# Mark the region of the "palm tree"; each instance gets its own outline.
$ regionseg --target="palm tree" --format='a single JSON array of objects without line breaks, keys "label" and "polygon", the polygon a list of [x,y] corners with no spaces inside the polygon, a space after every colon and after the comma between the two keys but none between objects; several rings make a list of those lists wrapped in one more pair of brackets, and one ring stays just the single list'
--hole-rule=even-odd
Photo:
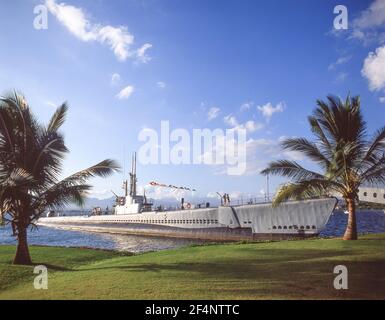
[{"label": "palm tree", "polygon": [[63,159],[68,150],[65,145],[63,136],[59,130],[65,120],[68,107],[65,102],[58,108],[47,125],[40,124],[35,117],[23,96],[15,92],[0,98],[0,216],[4,222],[11,224],[18,242],[13,264],[32,264],[27,242],[27,229],[30,225],[34,226],[38,218],[48,209],[58,208],[72,201],[82,206],[87,192],[92,187],[85,182],[90,178],[96,176],[104,177],[119,169],[115,161],[107,159],[89,168],[76,173],[60,181],[59,176],[61,172]]},{"label": "palm tree", "polygon": [[299,199],[317,196],[334,195],[341,195],[345,201],[349,212],[347,227],[343,239],[348,240],[357,240],[357,229],[355,209],[355,204],[358,199],[358,193],[360,185],[367,184],[377,186],[385,184],[385,126],[378,130],[371,139],[368,138],[367,127],[360,108],[360,98],[348,96],[345,101],[333,96],[328,96],[327,101],[317,100],[317,107],[308,119],[312,132],[315,137],[314,142],[304,138],[294,138],[286,139],[281,146],[286,150],[300,152],[321,167],[322,173],[305,169],[295,161],[283,160],[271,162],[262,174],[274,174],[288,177],[293,181],[280,187],[273,201],[273,205],[278,205],[283,201],[290,199]]}]

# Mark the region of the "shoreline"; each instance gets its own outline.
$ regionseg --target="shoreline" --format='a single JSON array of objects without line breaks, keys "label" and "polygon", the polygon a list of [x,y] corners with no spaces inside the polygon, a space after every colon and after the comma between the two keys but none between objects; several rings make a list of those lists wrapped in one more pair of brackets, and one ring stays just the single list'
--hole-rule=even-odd
[{"label": "shoreline", "polygon": [[[115,249],[104,248],[85,246],[73,246],[57,245],[35,244],[29,244],[29,247],[33,247],[37,248],[41,247],[46,248],[74,249],[87,250],[93,250],[107,252],[120,253],[124,256],[130,256],[139,255],[147,253],[182,249],[192,247],[201,247],[221,245],[231,245],[254,244],[259,244],[291,242],[300,242],[310,240],[308,241],[317,240],[343,240],[342,237],[332,236],[326,236],[322,237],[318,236],[316,237],[311,237],[304,239],[296,238],[284,239],[262,240],[254,239],[256,240],[244,240],[222,241],[218,241],[210,240],[200,243],[188,244],[173,248],[167,248],[163,249],[139,252],[127,251]],[[360,237],[382,235],[382,233],[359,233],[358,235],[360,241]],[[0,248],[3,247],[16,247],[16,244],[0,244]],[[104,233],[102,232],[83,231],[85,232],[96,233]],[[147,236],[153,238],[160,238],[155,236]],[[148,237],[143,235],[137,235],[140,237]]]}]

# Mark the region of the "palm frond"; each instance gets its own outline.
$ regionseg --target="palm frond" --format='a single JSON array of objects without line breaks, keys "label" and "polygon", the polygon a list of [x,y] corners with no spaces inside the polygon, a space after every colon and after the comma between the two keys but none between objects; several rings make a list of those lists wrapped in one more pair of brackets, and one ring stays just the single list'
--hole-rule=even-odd
[{"label": "palm frond", "polygon": [[265,175],[269,174],[285,176],[298,181],[308,179],[323,178],[323,175],[306,169],[294,161],[284,160],[279,160],[270,163],[267,168],[262,171],[261,174]]},{"label": "palm frond", "polygon": [[378,162],[379,158],[385,154],[385,126],[377,130],[372,139],[363,158],[362,163],[369,163],[373,165],[374,163]]},{"label": "palm frond", "polygon": [[61,164],[65,154],[68,150],[64,143],[64,139],[62,135],[56,132],[49,132],[45,130],[42,130],[39,136],[36,140],[35,148],[32,152],[30,162],[32,168],[31,170],[34,175],[39,177],[42,184],[46,183],[50,184],[56,182],[61,170]]},{"label": "palm frond", "polygon": [[10,174],[7,179],[3,180],[2,184],[7,186],[8,187],[24,186],[33,181],[35,179],[34,178],[29,172],[22,168],[16,168],[10,172]]},{"label": "palm frond", "polygon": [[360,107],[360,101],[359,97],[348,98],[344,101],[337,97],[333,96],[327,96],[327,102],[320,100],[316,101],[319,107],[314,112],[314,116],[317,120],[328,138],[332,140],[336,143],[340,141],[362,143],[365,136],[366,128],[366,124],[363,119]]},{"label": "palm frond", "polygon": [[298,151],[302,153],[308,157],[310,159],[318,163],[323,166],[322,167],[326,168],[330,165],[330,161],[327,158],[318,148],[315,144],[304,138],[289,138],[285,140],[282,143],[283,148],[287,150]]},{"label": "palm frond", "polygon": [[319,122],[316,117],[312,116],[309,116],[308,119],[309,125],[310,123],[311,130],[316,136],[323,147],[323,151],[327,153],[326,154],[330,156],[332,147],[331,144],[328,139]]},{"label": "palm frond", "polygon": [[321,179],[312,179],[295,183],[291,183],[281,186],[273,200],[272,207],[276,207],[283,202],[289,200],[298,200],[311,198],[324,196],[328,194],[332,189],[329,181]]},{"label": "palm frond", "polygon": [[67,103],[63,103],[55,112],[51,118],[47,127],[47,131],[49,132],[53,132],[58,130],[63,124],[65,120],[67,112],[68,112],[68,107]]},{"label": "palm frond", "polygon": [[384,153],[385,145],[385,128],[379,130],[373,139],[372,143],[368,146],[366,135],[366,124],[363,118],[360,106],[360,98],[348,96],[343,100],[335,96],[329,95],[325,101],[317,99],[317,107],[308,119],[311,129],[317,140],[313,142],[303,138],[287,139],[282,145],[284,149],[300,152],[323,168],[322,174],[305,169],[296,162],[283,160],[270,163],[266,169],[261,172],[265,174],[276,174],[290,178],[293,182],[283,186],[279,190],[274,201],[275,205],[286,200],[304,198],[320,194],[326,194],[330,191],[341,193],[343,197],[355,197],[360,184],[364,182],[378,183],[385,183],[384,171],[385,165]]},{"label": "palm frond", "polygon": [[97,164],[86,169],[80,171],[70,176],[62,181],[69,184],[77,184],[85,182],[88,179],[94,177],[105,177],[111,174],[120,170],[120,167],[116,161],[110,159],[106,159]]},{"label": "palm frond", "polygon": [[0,110],[0,134],[1,138],[0,143],[0,150],[3,152],[11,153],[15,161],[16,158],[15,149],[15,140],[14,133],[12,125],[12,120],[9,114],[6,109],[2,107]]},{"label": "palm frond", "polygon": [[362,183],[376,184],[385,185],[385,153],[381,158],[364,172],[361,174],[360,178]]},{"label": "palm frond", "polygon": [[50,188],[43,193],[36,197],[34,202],[32,206],[38,214],[36,219],[42,211],[48,207],[52,209],[57,208],[63,207],[70,203],[74,203],[82,207],[87,193],[92,187],[87,184],[75,185],[69,186],[61,181]]},{"label": "palm frond", "polygon": [[65,145],[63,135],[58,131],[64,122],[68,107],[66,102],[58,108],[47,125],[40,124],[35,118],[23,95],[14,92],[0,98],[0,213],[8,212],[12,221],[21,221],[25,224],[31,223],[48,207],[63,206],[70,202],[74,202],[80,205],[84,203],[84,197],[91,186],[86,183],[89,178],[96,177],[105,177],[114,172],[119,170],[119,166],[115,161],[107,159],[91,167],[76,173],[62,181],[58,181],[61,172],[64,155],[68,150]]}]

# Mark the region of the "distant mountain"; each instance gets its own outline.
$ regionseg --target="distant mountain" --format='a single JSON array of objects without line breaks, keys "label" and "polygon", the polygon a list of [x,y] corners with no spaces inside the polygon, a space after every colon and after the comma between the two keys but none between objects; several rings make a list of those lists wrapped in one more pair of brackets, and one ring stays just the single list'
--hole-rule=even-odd
[{"label": "distant mountain", "polygon": [[[91,198],[87,198],[85,202],[84,209],[91,209],[95,207],[100,207],[103,209],[104,209],[108,206],[110,209],[115,203],[115,197],[110,197],[112,198],[103,199]],[[79,206],[74,205],[76,204],[71,204],[65,209],[70,210],[75,210],[79,209]]]}]

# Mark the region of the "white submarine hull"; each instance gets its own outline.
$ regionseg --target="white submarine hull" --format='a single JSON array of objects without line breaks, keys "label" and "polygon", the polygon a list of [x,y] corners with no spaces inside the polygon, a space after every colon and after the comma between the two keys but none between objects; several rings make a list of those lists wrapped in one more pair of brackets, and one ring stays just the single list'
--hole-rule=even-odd
[{"label": "white submarine hull", "polygon": [[288,201],[275,208],[269,203],[265,203],[235,206],[222,206],[215,208],[192,209],[158,212],[148,212],[129,214],[122,214],[91,216],[48,217],[38,219],[38,225],[85,231],[124,234],[183,238],[222,241],[265,239],[280,239],[314,237],[324,228],[337,203],[336,198],[325,198],[299,201]]}]

